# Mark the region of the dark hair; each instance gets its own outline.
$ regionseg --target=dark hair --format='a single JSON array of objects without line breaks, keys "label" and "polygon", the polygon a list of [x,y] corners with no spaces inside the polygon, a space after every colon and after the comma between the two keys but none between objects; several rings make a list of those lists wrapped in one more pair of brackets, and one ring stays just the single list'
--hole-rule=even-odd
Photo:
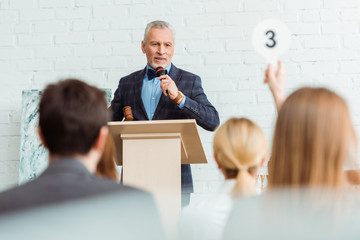
[{"label": "dark hair", "polygon": [[112,136],[108,134],[102,155],[98,164],[97,167],[96,173],[100,176],[106,178],[116,181],[117,181],[117,172],[115,163],[116,159],[115,145]]},{"label": "dark hair", "polygon": [[51,154],[68,155],[81,154],[85,154],[90,150],[96,139],[102,126],[106,125],[110,118],[104,92],[77,79],[69,79],[53,84],[48,85],[42,94],[39,109],[39,125],[41,129],[44,140]]}]

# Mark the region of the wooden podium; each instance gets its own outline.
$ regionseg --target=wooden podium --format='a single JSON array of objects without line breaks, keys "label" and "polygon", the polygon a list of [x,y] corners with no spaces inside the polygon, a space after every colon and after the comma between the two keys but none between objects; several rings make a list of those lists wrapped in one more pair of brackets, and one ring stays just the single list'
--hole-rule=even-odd
[{"label": "wooden podium", "polygon": [[198,132],[195,119],[187,119],[185,120],[163,120],[141,121],[113,122],[108,123],[117,151],[117,164],[123,166],[123,184],[133,186],[151,192],[155,199],[164,223],[165,230],[169,236],[176,233],[177,218],[181,208],[181,164],[203,163],[207,163],[206,157],[204,151]]}]

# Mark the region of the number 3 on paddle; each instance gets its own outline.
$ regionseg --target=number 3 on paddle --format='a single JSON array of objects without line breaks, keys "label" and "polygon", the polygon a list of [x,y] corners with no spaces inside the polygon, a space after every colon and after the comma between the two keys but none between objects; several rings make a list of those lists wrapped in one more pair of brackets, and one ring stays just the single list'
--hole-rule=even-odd
[{"label": "number 3 on paddle", "polygon": [[252,40],[253,45],[255,50],[265,58],[266,62],[271,63],[276,63],[282,53],[283,53],[288,49],[290,42],[290,32],[287,27],[284,23],[278,20],[271,19],[267,19],[257,24],[253,31]]},{"label": "number 3 on paddle", "polygon": [[268,30],[265,34],[267,37],[268,35],[268,41],[265,45],[269,48],[271,48],[275,47],[277,43],[275,39],[275,35],[274,31],[270,30]]}]

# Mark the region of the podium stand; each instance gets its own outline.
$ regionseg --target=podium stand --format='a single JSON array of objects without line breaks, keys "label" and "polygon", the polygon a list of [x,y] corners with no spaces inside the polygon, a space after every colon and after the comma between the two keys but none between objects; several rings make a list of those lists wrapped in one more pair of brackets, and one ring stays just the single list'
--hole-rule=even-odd
[{"label": "podium stand", "polygon": [[114,122],[108,123],[117,151],[117,164],[123,166],[123,184],[133,186],[151,192],[156,200],[158,208],[162,217],[163,223],[168,236],[176,233],[177,218],[181,208],[181,164],[203,163],[207,163],[206,157],[204,151],[197,129],[196,122],[193,118],[184,120],[164,120],[142,121]]}]

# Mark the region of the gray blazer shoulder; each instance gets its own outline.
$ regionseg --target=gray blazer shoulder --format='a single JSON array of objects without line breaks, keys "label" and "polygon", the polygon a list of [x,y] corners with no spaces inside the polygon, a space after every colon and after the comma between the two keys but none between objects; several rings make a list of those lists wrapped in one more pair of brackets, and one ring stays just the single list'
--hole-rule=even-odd
[{"label": "gray blazer shoulder", "polygon": [[142,197],[149,199],[150,205],[154,202],[150,194],[137,189],[118,184],[110,180],[100,178],[90,173],[81,163],[74,159],[58,159],[53,161],[43,173],[36,179],[25,184],[0,193],[0,213],[12,211],[64,201],[74,199],[78,199],[107,193],[116,192],[123,194],[138,194]]}]

